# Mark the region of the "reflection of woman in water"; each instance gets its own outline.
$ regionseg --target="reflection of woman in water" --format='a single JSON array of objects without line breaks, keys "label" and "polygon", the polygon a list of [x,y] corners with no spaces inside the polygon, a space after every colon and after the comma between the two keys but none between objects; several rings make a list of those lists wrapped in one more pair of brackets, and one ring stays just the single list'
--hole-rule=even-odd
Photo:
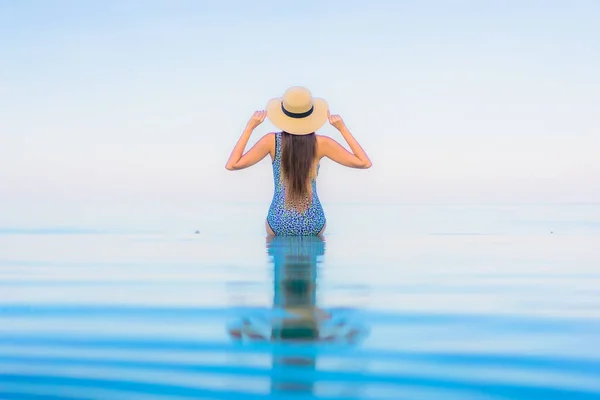
[{"label": "reflection of woman in water", "polygon": [[[320,340],[320,323],[329,316],[316,308],[317,266],[319,259],[325,252],[325,244],[322,238],[317,236],[295,237],[267,237],[268,254],[272,257],[274,265],[274,292],[273,307],[283,310],[290,316],[285,315],[273,324],[271,331],[271,341],[289,341],[316,342]],[[285,377],[285,370],[287,366],[301,367],[304,372],[316,370],[316,357],[312,356],[288,354],[274,355],[272,360],[273,370],[271,385],[272,391],[294,391],[313,392],[313,384],[310,380],[302,381],[294,381]]]},{"label": "reflection of woman in water", "polygon": [[[349,342],[354,343],[361,331],[349,325],[344,318],[338,319],[335,315],[318,308],[316,298],[318,264],[325,253],[325,242],[321,236],[267,236],[267,251],[273,261],[274,279],[273,315],[268,318],[244,318],[241,324],[230,329],[229,333],[232,338],[283,343]],[[316,356],[308,356],[304,354],[295,354],[291,348],[284,348],[272,356],[273,372],[271,381],[272,391],[293,390],[312,391],[312,384],[311,380],[295,381],[286,376],[286,369],[293,365],[307,372],[316,369]]]},{"label": "reflection of woman in water", "polygon": [[285,310],[290,318],[283,318],[272,330],[272,339],[319,340],[318,321],[327,318],[326,313],[316,308],[317,265],[320,257],[325,254],[325,244],[322,238],[317,236],[295,236],[283,238],[271,236],[267,238],[268,254],[272,257],[274,265],[274,295],[273,304],[274,308]]},{"label": "reflection of woman in water", "polygon": [[320,340],[319,333],[319,322],[328,318],[328,314],[316,307],[317,266],[319,259],[325,252],[325,244],[322,236],[267,236],[267,252],[273,262],[273,317],[263,324],[255,320],[253,324],[247,319],[242,327],[238,328],[232,333],[234,337],[279,341],[284,340]]},{"label": "reflection of woman in water", "polygon": [[[269,155],[272,161],[275,189],[273,198],[267,215],[266,226],[267,233],[271,235],[322,235],[327,221],[316,190],[316,179],[319,170],[320,160],[325,157],[347,167],[363,169],[370,168],[372,162],[347,128],[340,116],[329,114],[329,107],[325,100],[312,97],[310,91],[301,87],[292,87],[286,91],[283,97],[270,100],[265,111],[255,112],[233,150],[226,164],[227,170],[238,170],[250,167]],[[254,129],[264,121],[266,117],[281,131],[264,135],[251,149],[244,153],[247,142]],[[351,153],[332,138],[314,133],[328,121],[341,133],[350,148]]]}]

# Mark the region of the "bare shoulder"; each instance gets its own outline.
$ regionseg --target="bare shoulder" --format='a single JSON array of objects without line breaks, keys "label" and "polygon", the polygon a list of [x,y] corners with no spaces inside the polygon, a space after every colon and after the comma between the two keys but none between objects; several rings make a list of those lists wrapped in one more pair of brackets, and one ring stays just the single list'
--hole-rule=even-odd
[{"label": "bare shoulder", "polygon": [[324,157],[326,156],[329,143],[332,139],[328,136],[319,134],[315,134],[317,147],[317,159],[319,160]]},{"label": "bare shoulder", "polygon": [[317,145],[326,145],[324,146],[330,145],[330,144],[335,142],[335,140],[330,137],[325,135],[318,134],[316,135]]},{"label": "bare shoulder", "polygon": [[334,139],[326,135],[317,135],[317,145],[320,145],[324,147],[329,147],[334,146],[339,143]]},{"label": "bare shoulder", "polygon": [[274,159],[275,155],[276,147],[275,132],[271,132],[264,135],[263,136],[259,141],[265,144],[267,147],[272,159]]},{"label": "bare shoulder", "polygon": [[261,142],[275,145],[275,134],[274,132],[270,132],[263,135],[259,140]]}]

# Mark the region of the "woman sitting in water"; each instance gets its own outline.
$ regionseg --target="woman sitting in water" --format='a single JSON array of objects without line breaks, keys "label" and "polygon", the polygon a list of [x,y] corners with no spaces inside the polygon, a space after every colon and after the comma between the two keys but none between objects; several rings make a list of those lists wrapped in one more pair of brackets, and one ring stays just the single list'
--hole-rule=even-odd
[{"label": "woman sitting in water", "polygon": [[[250,167],[260,161],[269,154],[272,160],[275,189],[273,198],[267,216],[266,227],[268,235],[321,235],[325,229],[326,219],[316,191],[316,178],[318,174],[320,161],[324,156],[344,166],[363,169],[372,167],[370,159],[346,127],[340,116],[330,114],[326,100],[312,97],[310,91],[301,87],[292,87],[286,91],[283,97],[270,100],[265,111],[256,111],[253,115],[227,161],[226,170],[238,170]],[[282,132],[265,134],[249,151],[244,154],[245,147],[254,129],[264,121],[266,117]],[[323,126],[327,120],[339,131],[347,142],[352,152],[348,151],[336,141],[326,136],[315,134],[315,131]]]}]

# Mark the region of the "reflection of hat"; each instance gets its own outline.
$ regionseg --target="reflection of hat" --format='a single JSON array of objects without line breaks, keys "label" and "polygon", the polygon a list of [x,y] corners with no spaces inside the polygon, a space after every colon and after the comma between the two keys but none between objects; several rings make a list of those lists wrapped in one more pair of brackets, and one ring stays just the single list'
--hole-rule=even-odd
[{"label": "reflection of hat", "polygon": [[314,341],[319,339],[319,328],[317,320],[303,320],[295,323],[292,319],[291,321],[279,323],[272,327],[271,334],[271,339],[276,340],[289,340],[304,341],[302,340]]},{"label": "reflection of hat", "polygon": [[321,342],[356,343],[365,337],[368,333],[368,329],[342,309],[326,311],[316,309],[313,318],[304,318],[300,316],[291,316],[289,312],[284,318],[276,311],[277,316],[268,314],[275,312],[273,311],[264,315],[255,315],[246,317],[230,325],[228,330],[232,339],[246,341],[277,341],[289,342],[308,341]]},{"label": "reflection of hat", "polygon": [[318,129],[324,125],[327,120],[328,104],[324,99],[317,98],[313,98],[309,90],[302,87],[290,87],[282,97],[274,98],[269,101],[266,108],[268,119],[278,128],[293,135],[304,135],[313,133]]}]

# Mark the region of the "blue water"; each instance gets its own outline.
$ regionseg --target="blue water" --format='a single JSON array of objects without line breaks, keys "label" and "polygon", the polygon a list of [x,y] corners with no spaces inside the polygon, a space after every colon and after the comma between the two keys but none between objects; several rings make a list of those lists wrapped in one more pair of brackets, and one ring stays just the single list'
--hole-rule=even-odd
[{"label": "blue water", "polygon": [[295,238],[267,240],[263,234],[265,205],[224,206],[194,217],[163,218],[146,224],[125,220],[115,223],[5,226],[0,228],[0,399],[264,399],[269,398],[372,399],[600,399],[600,206],[405,206],[329,205],[325,240]]}]

